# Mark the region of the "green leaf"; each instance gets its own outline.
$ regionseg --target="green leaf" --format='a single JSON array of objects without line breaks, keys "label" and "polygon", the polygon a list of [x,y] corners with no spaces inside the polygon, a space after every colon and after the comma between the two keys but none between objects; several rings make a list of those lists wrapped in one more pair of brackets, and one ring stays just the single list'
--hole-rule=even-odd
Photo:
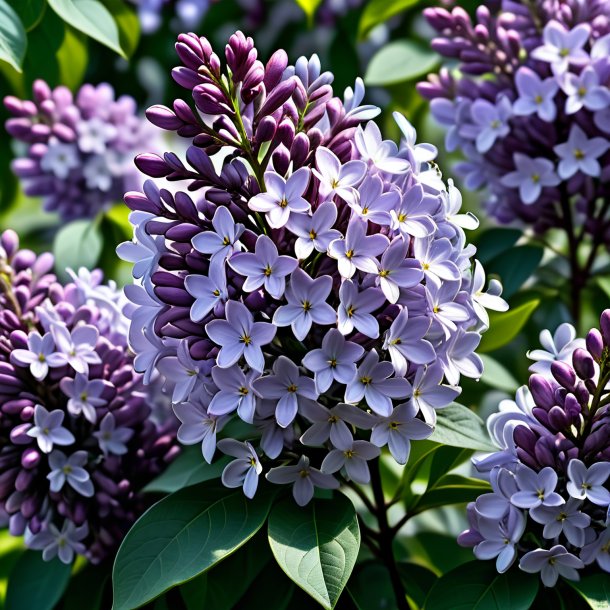
[{"label": "green leaf", "polygon": [[224,468],[230,460],[226,456],[209,465],[203,458],[200,447],[186,447],[182,452],[161,475],[152,481],[145,487],[145,491],[152,492],[172,493],[186,487],[220,477]]},{"label": "green leaf", "polygon": [[398,40],[390,43],[381,48],[373,57],[368,66],[364,80],[367,85],[376,86],[383,86],[412,80],[425,74],[434,69],[438,62],[438,55],[425,47],[408,40]]},{"label": "green leaf", "polygon": [[46,4],[45,0],[8,0],[8,4],[12,7],[19,17],[26,31],[28,32],[36,26],[40,21],[43,15]]},{"label": "green leaf", "polygon": [[86,610],[101,610],[105,589],[110,583],[109,565],[99,565],[87,564],[71,578],[62,600],[62,610],[83,610],[83,600],[87,599]]},{"label": "green leaf", "polygon": [[477,258],[484,266],[498,255],[511,249],[523,234],[521,230],[509,228],[492,228],[482,232],[476,242],[477,250]]},{"label": "green leaf", "polygon": [[[348,591],[357,606],[358,610],[398,610],[391,579],[388,571],[385,565],[377,561],[369,561],[358,566],[348,585]],[[374,586],[370,585],[374,582]]]},{"label": "green leaf", "polygon": [[0,61],[4,61],[8,63],[18,72],[22,72],[22,66],[27,46],[27,41],[26,32],[22,23],[17,14],[5,0],[0,0]]},{"label": "green leaf", "polygon": [[474,478],[467,477],[457,474],[447,474],[443,476],[422,495],[409,510],[413,512],[420,513],[430,509],[448,505],[466,503],[475,500],[479,495],[492,491],[489,483],[483,480]]},{"label": "green leaf", "polygon": [[434,431],[429,440],[441,444],[481,451],[494,451],[498,449],[491,443],[483,421],[476,414],[466,407],[453,402],[450,406],[437,411],[437,422]]},{"label": "green leaf", "polygon": [[66,277],[65,269],[70,268],[76,271],[82,266],[92,269],[97,262],[103,247],[103,238],[99,231],[97,222],[88,220],[78,220],[69,223],[60,229],[56,235],[53,247],[53,253],[55,257],[55,267],[59,277]]},{"label": "green leaf", "polygon": [[408,598],[412,599],[415,603],[417,607],[422,607],[429,591],[437,579],[436,574],[429,569],[416,563],[408,562],[400,562],[397,567],[403,585],[407,593]]},{"label": "green leaf", "polygon": [[490,322],[490,327],[483,335],[478,351],[482,353],[493,351],[508,344],[517,336],[539,304],[540,299],[534,299],[506,312],[489,312]]},{"label": "green leaf", "polygon": [[589,605],[594,610],[607,610],[610,606],[610,578],[604,574],[599,573],[597,574],[592,574],[582,577],[580,581],[567,581],[569,585],[577,591]]},{"label": "green leaf", "polygon": [[114,564],[113,573],[114,610],[131,610],[153,599],[170,588],[191,579],[212,567],[247,542],[263,525],[267,517],[274,494],[263,486],[253,500],[248,500],[241,489],[228,489],[218,482],[208,481],[178,491],[161,500],[144,513],[127,534],[120,547]]},{"label": "green leaf", "polygon": [[42,553],[38,551],[25,551],[17,561],[10,576],[5,603],[5,610],[52,610],[61,597],[69,581],[72,566],[64,564],[57,558],[47,562],[42,559]]},{"label": "green leaf", "polygon": [[66,25],[64,38],[56,56],[58,61],[59,71],[59,79],[62,84],[74,91],[80,86],[84,78],[88,63],[88,52],[87,37],[77,30]]},{"label": "green leaf", "polygon": [[444,575],[432,587],[425,602],[425,610],[528,610],[536,596],[539,579],[537,575],[529,575],[515,568],[501,575],[495,570],[495,561],[473,561],[462,565]]},{"label": "green leaf", "polygon": [[129,5],[123,0],[101,0],[112,16],[119,30],[119,44],[124,53],[128,58],[131,57],[137,48],[140,38],[140,22],[135,7]]},{"label": "green leaf", "polygon": [[500,254],[491,260],[486,266],[486,270],[488,274],[495,274],[499,275],[503,286],[503,296],[507,298],[511,297],[533,273],[537,268],[542,258],[544,251],[542,247],[528,245],[514,247]]},{"label": "green leaf", "polygon": [[303,508],[299,508],[290,497],[275,506],[270,514],[268,532],[272,551],[280,567],[297,585],[328,610],[333,609],[347,582],[354,567],[360,546],[360,533],[355,509],[350,500],[342,494],[337,494],[333,500],[319,500],[315,499]]},{"label": "green leaf", "polygon": [[505,391],[512,394],[520,385],[511,373],[502,365],[498,361],[487,355],[481,354],[480,356],[484,364],[484,372],[481,378],[481,382],[493,388]]},{"label": "green leaf", "polygon": [[108,47],[126,59],[126,55],[121,47],[119,29],[111,13],[99,0],[47,0],[50,6],[62,19],[75,28]]},{"label": "green leaf", "polygon": [[420,0],[369,0],[365,7],[360,19],[358,31],[358,36],[362,41],[374,27],[387,21],[394,16],[399,13],[417,5]]}]

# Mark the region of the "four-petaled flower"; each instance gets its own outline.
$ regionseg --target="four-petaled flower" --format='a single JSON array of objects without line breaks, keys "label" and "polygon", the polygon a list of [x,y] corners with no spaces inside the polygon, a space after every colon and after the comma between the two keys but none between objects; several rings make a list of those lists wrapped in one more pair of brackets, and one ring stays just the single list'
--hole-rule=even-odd
[{"label": "four-petaled flower", "polygon": [[67,405],[67,409],[72,415],[77,416],[82,413],[86,419],[92,423],[95,423],[97,418],[96,408],[104,405],[108,402],[102,395],[106,387],[105,383],[100,379],[89,380],[86,375],[77,373],[74,379],[66,377],[60,381],[60,388],[65,395],[69,398]]},{"label": "four-petaled flower", "polygon": [[89,368],[89,364],[97,364],[101,363],[101,359],[95,349],[99,334],[97,328],[91,325],[83,325],[77,326],[70,332],[64,324],[55,321],[51,326],[50,330],[56,345],[57,351],[53,356],[53,363],[70,365],[77,373],[88,374]]},{"label": "four-petaled flower", "polygon": [[123,455],[128,452],[127,443],[133,436],[134,432],[131,428],[116,426],[116,420],[112,412],[108,412],[102,419],[100,423],[99,430],[92,433],[97,439],[100,448],[105,455],[111,454],[116,455]]},{"label": "four-petaled flower", "polygon": [[34,411],[34,426],[27,431],[27,435],[36,439],[40,450],[46,453],[50,453],[55,445],[65,446],[70,445],[75,442],[75,437],[68,429],[62,426],[65,415],[64,411],[57,409],[50,412],[41,405],[36,405]]},{"label": "four-petaled flower", "polygon": [[87,463],[88,459],[88,455],[86,451],[77,451],[73,453],[68,457],[62,451],[54,450],[49,456],[49,463],[50,473],[46,476],[50,483],[50,488],[52,492],[60,492],[66,483],[82,496],[91,497],[94,495],[94,487],[88,472],[84,467]]},{"label": "four-petaled flower", "polygon": [[524,571],[530,573],[540,573],[543,584],[548,587],[554,587],[560,575],[567,579],[576,581],[580,579],[577,569],[585,568],[583,561],[571,553],[562,545],[556,545],[548,549],[536,549],[525,554],[520,560],[519,567]]},{"label": "four-petaled flower", "polygon": [[601,168],[598,158],[606,152],[610,147],[610,142],[604,138],[600,137],[594,137],[589,139],[583,130],[575,123],[571,128],[567,142],[557,145],[553,149],[561,159],[558,166],[558,174],[564,180],[570,178],[579,171],[587,175],[594,177],[600,176],[601,172]]},{"label": "four-petaled flower", "polygon": [[355,440],[349,447],[342,449],[334,449],[329,452],[324,459],[321,466],[321,472],[332,474],[342,469],[345,469],[345,476],[349,479],[360,484],[368,484],[370,480],[370,473],[367,461],[375,458],[380,455],[380,449],[368,441],[360,440]]},{"label": "four-petaled flower", "polygon": [[367,166],[362,160],[351,160],[343,165],[335,154],[327,148],[320,146],[316,152],[316,169],[311,170],[320,182],[319,189],[322,196],[329,200],[336,195],[348,202],[353,201],[355,194],[355,188],[361,181],[366,174]]},{"label": "four-petaled flower", "polygon": [[533,59],[549,63],[554,73],[560,75],[566,72],[570,64],[579,65],[586,61],[588,56],[583,47],[589,38],[590,26],[585,23],[581,23],[568,31],[559,21],[551,20],[545,26],[543,32],[543,45],[534,49],[530,54]]},{"label": "four-petaled flower", "polygon": [[594,504],[605,507],[610,504],[610,492],[603,486],[610,475],[610,462],[602,462],[594,463],[588,469],[581,460],[574,458],[568,463],[567,472],[569,479],[567,483],[567,490],[571,497],[581,500],[587,499]]},{"label": "four-petaled flower", "polygon": [[338,328],[341,333],[347,335],[355,329],[372,339],[379,337],[379,325],[376,319],[371,313],[379,308],[385,302],[385,297],[382,291],[376,288],[369,288],[359,291],[357,286],[352,280],[347,280],[342,283],[339,292],[340,304],[338,312]]},{"label": "four-petaled flower", "polygon": [[514,493],[511,497],[512,504],[520,508],[529,509],[542,505],[551,507],[560,505],[564,503],[564,499],[555,491],[558,479],[557,473],[550,467],[546,467],[538,472],[534,471],[526,466],[522,465],[517,469],[516,476],[516,481],[520,491]]},{"label": "four-petaled flower", "polygon": [[329,245],[332,241],[340,237],[341,233],[337,230],[332,228],[337,219],[337,208],[332,202],[328,202],[321,203],[311,216],[307,214],[295,214],[290,217],[287,224],[287,229],[299,238],[295,242],[295,253],[298,259],[303,260],[307,258],[315,250],[318,252],[326,252]]},{"label": "four-petaled flower", "polygon": [[212,221],[212,225],[215,231],[206,231],[194,236],[191,241],[194,248],[203,254],[211,255],[211,262],[214,264],[223,263],[225,259],[231,256],[236,250],[238,241],[244,230],[244,225],[235,222],[229,210],[224,206],[220,206],[216,209]]},{"label": "four-petaled flower", "polygon": [[527,205],[533,204],[539,199],[544,187],[549,187],[556,186],[561,182],[556,173],[553,162],[548,159],[541,157],[533,158],[521,153],[514,153],[513,160],[516,170],[508,173],[499,180],[503,185],[512,188],[518,188],[520,197],[522,202]]},{"label": "four-petaled flower", "polygon": [[517,72],[515,78],[515,82],[519,96],[513,106],[514,115],[527,116],[535,113],[541,119],[547,122],[553,122],[556,116],[556,107],[553,100],[559,88],[556,78],[550,77],[543,80],[532,70],[525,66],[521,66]]},{"label": "four-petaled flower", "polygon": [[210,372],[215,385],[219,390],[213,397],[207,409],[208,414],[216,417],[226,415],[236,410],[242,420],[249,423],[253,422],[256,405],[256,397],[253,391],[252,382],[259,374],[255,371],[250,371],[246,373],[236,364],[227,368],[216,366]]},{"label": "four-petaled flower", "polygon": [[224,469],[221,476],[222,483],[227,487],[232,488],[243,487],[244,495],[250,499],[254,497],[258,486],[258,478],[262,471],[262,466],[259,460],[257,453],[249,442],[242,442],[232,439],[223,439],[218,442],[218,448],[224,453],[236,458],[227,465]]},{"label": "four-petaled flower", "polygon": [[38,332],[34,331],[29,334],[27,339],[28,349],[16,349],[11,352],[11,361],[20,366],[28,366],[33,377],[39,381],[44,380],[50,367],[63,365],[63,358],[55,356],[55,343],[51,333],[46,333],[42,337]]}]

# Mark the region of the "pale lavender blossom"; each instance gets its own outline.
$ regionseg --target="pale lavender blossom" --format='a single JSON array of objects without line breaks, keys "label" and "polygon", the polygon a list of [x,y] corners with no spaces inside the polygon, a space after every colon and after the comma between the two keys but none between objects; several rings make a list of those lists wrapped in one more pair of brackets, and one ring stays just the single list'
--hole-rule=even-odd
[{"label": "pale lavender blossom", "polygon": [[228,209],[223,206],[219,206],[216,210],[212,220],[214,231],[206,231],[194,236],[191,241],[194,248],[203,254],[207,254],[211,256],[211,260],[216,264],[221,263],[235,252],[238,246],[238,241],[244,230],[244,226],[240,223],[236,223]]},{"label": "pale lavender blossom", "polygon": [[314,380],[301,374],[298,367],[288,357],[281,356],[273,363],[273,374],[261,377],[253,381],[253,388],[259,396],[277,401],[275,414],[278,425],[285,428],[293,422],[299,408],[305,401],[317,399],[318,395]]},{"label": "pale lavender blossom", "polygon": [[309,257],[314,250],[318,252],[326,252],[329,245],[332,241],[341,237],[341,233],[337,230],[332,228],[336,221],[337,217],[337,207],[331,202],[324,202],[318,206],[313,215],[299,214],[292,215],[289,219],[287,225],[288,230],[299,237],[295,243],[295,253],[298,259],[303,260]]},{"label": "pale lavender blossom", "polygon": [[286,225],[292,213],[307,213],[310,209],[310,203],[302,197],[309,183],[310,177],[310,172],[309,168],[302,167],[292,174],[287,180],[274,172],[265,172],[264,176],[266,191],[255,196],[249,200],[248,206],[251,210],[265,213],[269,227],[278,229]]},{"label": "pale lavender blossom", "polygon": [[583,568],[584,564],[578,557],[567,551],[563,545],[556,545],[548,549],[536,549],[525,554],[520,560],[519,567],[524,571],[530,573],[540,573],[543,584],[548,587],[554,587],[560,575],[567,579],[576,581],[581,580],[577,570]]},{"label": "pale lavender blossom", "polygon": [[224,453],[236,458],[225,467],[222,473],[221,479],[224,485],[229,488],[243,487],[244,495],[250,499],[254,497],[258,486],[258,478],[262,471],[262,467],[257,454],[252,445],[248,442],[242,442],[232,439],[223,439],[218,442],[218,448]]},{"label": "pale lavender blossom", "polygon": [[389,303],[396,303],[399,299],[401,289],[413,288],[420,283],[423,278],[423,272],[419,262],[407,257],[408,249],[408,243],[402,235],[394,238],[388,247],[384,251],[379,264],[376,282],[382,290]]},{"label": "pale lavender blossom", "polygon": [[544,525],[543,536],[548,539],[555,539],[562,533],[571,544],[579,547],[583,547],[585,543],[585,531],[591,522],[591,517],[578,509],[582,506],[582,501],[571,498],[564,504],[559,506],[551,507],[541,505],[531,509],[529,513],[533,520],[542,525]]},{"label": "pale lavender blossom", "polygon": [[505,175],[500,179],[502,185],[512,188],[518,188],[520,197],[522,202],[527,205],[535,203],[540,197],[543,188],[548,187],[559,186],[560,180],[555,171],[555,167],[552,161],[542,157],[535,158],[531,158],[524,154],[520,153],[514,153],[513,158],[516,170]]},{"label": "pale lavender blossom", "polygon": [[63,364],[61,357],[59,359],[55,358],[55,343],[51,333],[45,333],[42,337],[39,332],[33,331],[28,336],[28,349],[16,349],[12,351],[10,356],[12,362],[20,366],[29,366],[30,372],[37,380],[42,381],[48,373],[49,367],[60,366]]},{"label": "pale lavender blossom", "polygon": [[437,156],[438,152],[437,148],[433,145],[428,143],[417,143],[417,133],[414,127],[405,116],[398,112],[394,111],[392,115],[400,130],[403,136],[401,143],[406,149],[412,168],[414,172],[419,172],[420,166],[434,160]]},{"label": "pale lavender blossom", "polygon": [[431,362],[435,359],[436,353],[431,343],[424,338],[427,334],[430,327],[430,319],[424,316],[410,317],[407,308],[403,307],[392,323],[384,338],[383,349],[388,350],[396,375],[405,376],[407,372],[409,362],[421,365]]},{"label": "pale lavender blossom", "polygon": [[376,288],[369,288],[359,291],[355,283],[350,280],[346,280],[341,285],[339,292],[340,303],[338,313],[338,330],[345,335],[351,333],[355,328],[360,332],[373,340],[379,336],[379,326],[377,321],[371,313],[379,308],[385,302],[385,297],[382,291]]},{"label": "pale lavender blossom", "polygon": [[92,423],[96,423],[97,417],[96,408],[104,405],[108,402],[102,395],[106,387],[103,381],[99,379],[88,380],[87,375],[77,373],[74,379],[67,377],[61,380],[60,387],[61,391],[69,398],[67,408],[71,415],[77,416],[82,413],[87,420]]},{"label": "pale lavender blossom", "polygon": [[335,324],[337,315],[335,310],[326,301],[332,289],[332,278],[326,275],[313,279],[303,269],[298,268],[290,275],[290,282],[285,292],[287,304],[279,307],[274,314],[273,323],[280,327],[291,326],[293,334],[298,340],[303,341],[309,333],[313,323],[324,326]]},{"label": "pale lavender blossom", "polygon": [[46,408],[39,404],[35,406],[34,415],[34,426],[27,431],[27,435],[36,439],[39,447],[45,453],[50,453],[53,449],[53,445],[68,446],[75,442],[75,437],[68,429],[62,426],[65,414],[62,410],[58,409],[49,412]]},{"label": "pale lavender blossom", "polygon": [[500,296],[502,292],[502,286],[499,281],[494,279],[490,280],[488,291],[484,293],[485,283],[485,271],[479,261],[475,260],[470,290],[472,297],[472,301],[474,312],[481,323],[489,327],[489,316],[487,309],[503,312],[507,311],[509,307],[508,303]]},{"label": "pale lavender blossom", "polygon": [[116,425],[116,420],[113,414],[109,411],[102,419],[100,423],[99,430],[92,433],[97,439],[100,448],[105,455],[123,455],[127,453],[128,449],[127,444],[134,434],[133,430],[129,428]]},{"label": "pale lavender blossom", "polygon": [[314,174],[320,181],[320,194],[328,200],[336,195],[348,202],[353,201],[355,194],[355,189],[364,177],[367,170],[367,166],[362,160],[351,160],[342,165],[339,159],[330,149],[323,147],[319,147],[316,152],[316,169],[312,170]]},{"label": "pale lavender blossom", "polygon": [[225,310],[226,320],[213,320],[206,325],[205,330],[211,340],[221,346],[217,359],[218,366],[225,368],[232,366],[243,356],[250,367],[260,372],[264,371],[264,358],[261,347],[271,342],[275,336],[276,328],[271,324],[263,322],[254,322],[252,314],[244,304],[234,301],[228,301]]},{"label": "pale lavender blossom", "polygon": [[461,276],[458,267],[451,259],[451,254],[453,247],[449,239],[416,238],[412,241],[414,256],[419,261],[426,277],[427,278],[446,280],[459,280]]},{"label": "pale lavender blossom", "polygon": [[411,384],[403,377],[392,377],[394,370],[392,363],[387,361],[380,361],[376,350],[372,349],[366,356],[358,368],[356,374],[350,383],[346,385],[345,396],[345,402],[355,404],[364,399],[369,408],[377,414],[383,417],[389,417],[392,412],[392,399],[406,399],[412,392]]},{"label": "pale lavender blossom", "polygon": [[65,180],[72,170],[76,169],[81,163],[77,147],[73,144],[60,143],[57,138],[53,137],[49,139],[46,151],[40,161],[40,166],[43,171],[53,174],[57,178],[61,180]]},{"label": "pale lavender blossom", "polygon": [[191,357],[187,340],[183,339],[179,345],[175,356],[166,356],[160,359],[158,366],[160,371],[173,385],[172,401],[179,402],[188,400],[198,381],[204,374],[202,362],[197,362]]},{"label": "pale lavender blossom", "polygon": [[588,469],[581,460],[575,458],[570,460],[567,467],[567,472],[569,479],[567,483],[567,490],[571,497],[581,500],[586,499],[595,504],[604,507],[610,505],[610,492],[603,486],[610,475],[610,462],[599,462],[592,464]]},{"label": "pale lavender blossom", "polygon": [[211,463],[216,449],[216,438],[217,434],[224,426],[228,418],[226,417],[213,415],[198,401],[177,403],[173,407],[174,411],[181,424],[177,434],[179,441],[186,445],[191,445],[201,443],[202,454],[207,463]]},{"label": "pale lavender blossom", "polygon": [[398,157],[398,148],[394,142],[390,140],[383,140],[380,129],[373,121],[369,121],[363,129],[360,125],[357,130],[354,137],[356,146],[360,154],[362,160],[369,163],[382,171],[392,174],[401,174],[409,168],[409,163],[404,159]]},{"label": "pale lavender blossom", "polygon": [[53,322],[50,328],[57,350],[53,357],[54,367],[60,364],[69,364],[77,373],[88,374],[89,364],[97,364],[101,363],[100,356],[95,350],[99,334],[96,327],[89,325],[83,325],[77,326],[70,332],[65,325],[59,322]]},{"label": "pale lavender blossom", "polygon": [[458,329],[457,323],[462,323],[468,321],[471,315],[466,306],[455,301],[461,286],[459,282],[453,281],[446,281],[442,283],[437,280],[430,279],[427,283],[425,289],[425,295],[428,308],[428,312],[431,317],[442,329],[447,339],[450,339]]},{"label": "pale lavender blossom", "polygon": [[459,388],[440,384],[443,378],[443,370],[439,365],[434,364],[418,368],[412,384],[412,395],[411,399],[423,416],[425,421],[433,426],[436,422],[436,409],[440,409],[450,405],[461,392]]},{"label": "pale lavender blossom", "polygon": [[348,384],[354,377],[357,369],[356,364],[364,354],[364,348],[356,343],[346,340],[342,333],[335,329],[331,329],[325,334],[320,348],[310,351],[303,359],[304,366],[314,373],[315,381],[318,392],[322,394],[328,390],[334,380],[341,384]]},{"label": "pale lavender blossom", "polygon": [[222,305],[228,298],[226,280],[223,269],[216,265],[210,266],[208,276],[195,274],[191,274],[185,277],[184,285],[189,294],[195,298],[190,310],[190,317],[192,321],[197,322],[202,321],[212,310],[216,311],[218,305]]},{"label": "pale lavender blossom", "polygon": [[391,454],[398,464],[406,465],[410,452],[411,440],[420,440],[428,438],[434,430],[432,426],[417,418],[418,407],[411,401],[397,406],[389,416],[382,419],[373,427],[370,441],[379,447],[388,446]]},{"label": "pale lavender blossom", "polygon": [[571,177],[579,171],[589,176],[596,177],[600,176],[601,168],[598,158],[604,154],[610,147],[610,142],[604,138],[600,137],[588,138],[584,131],[578,125],[574,124],[571,128],[567,142],[556,145],[553,149],[560,158],[558,169],[559,176],[563,179],[567,179]]},{"label": "pale lavender blossom", "polygon": [[377,176],[368,176],[361,184],[358,188],[356,198],[349,204],[357,216],[363,219],[381,226],[387,226],[391,224],[391,212],[396,206],[400,199],[400,194],[396,191],[383,192],[384,185],[382,180]]},{"label": "pale lavender blossom", "polygon": [[263,286],[270,295],[277,299],[281,298],[285,290],[286,276],[292,273],[298,265],[298,261],[291,257],[279,254],[276,246],[268,236],[260,235],[257,239],[254,252],[242,252],[233,254],[229,260],[229,265],[238,273],[246,278],[243,287],[244,291],[251,292]]},{"label": "pale lavender blossom", "polygon": [[343,469],[347,478],[359,484],[368,484],[370,480],[370,473],[367,461],[372,460],[380,455],[380,449],[368,441],[360,440],[355,440],[350,447],[343,449],[334,449],[329,452],[324,459],[321,466],[321,471],[324,473],[332,474]]},{"label": "pale lavender blossom", "polygon": [[565,502],[561,495],[555,492],[558,480],[557,473],[550,467],[546,467],[537,472],[524,465],[520,465],[517,470],[516,475],[516,481],[520,491],[514,493],[511,497],[512,504],[520,508],[529,509],[537,507],[542,505],[551,507],[561,505]]},{"label": "pale lavender blossom", "polygon": [[330,474],[324,473],[317,469],[312,467],[307,456],[302,455],[296,465],[289,465],[272,468],[265,476],[270,482],[278,484],[293,484],[292,490],[294,499],[299,506],[305,506],[313,497],[315,487],[323,489],[338,489],[340,485],[338,481]]},{"label": "pale lavender blossom", "polygon": [[511,567],[517,556],[516,546],[524,533],[526,525],[526,516],[520,511],[512,511],[505,520],[498,521],[494,519],[482,518],[477,521],[478,529],[484,540],[477,544],[474,549],[474,553],[477,559],[485,560],[496,558],[496,568],[499,573],[504,573]]},{"label": "pale lavender blossom", "polygon": [[94,487],[88,471],[83,467],[87,465],[88,455],[87,451],[77,451],[73,453],[68,457],[61,451],[55,450],[48,456],[50,472],[47,477],[50,483],[50,490],[53,492],[60,492],[66,483],[82,496],[91,497],[94,495]]},{"label": "pale lavender blossom", "polygon": [[596,70],[592,66],[588,66],[579,74],[569,73],[565,74],[561,82],[562,89],[566,93],[567,97],[565,107],[566,114],[572,114],[578,112],[583,107],[593,111],[601,110],[610,106],[610,90],[601,84],[599,76]]},{"label": "pale lavender blossom", "polygon": [[492,147],[498,138],[504,138],[510,131],[509,119],[512,114],[512,107],[510,102],[507,97],[503,96],[495,104],[483,99],[478,99],[473,102],[471,111],[472,119],[476,125],[472,126],[472,136],[474,137],[477,151],[482,154],[488,152]]},{"label": "pale lavender blossom", "polygon": [[115,126],[105,121],[98,117],[94,117],[85,121],[80,121],[77,125],[78,142],[79,146],[84,152],[98,154],[103,154],[106,150],[107,145],[117,134],[117,130]]},{"label": "pale lavender blossom", "polygon": [[44,561],[49,561],[58,556],[60,560],[65,564],[72,564],[75,554],[81,555],[85,555],[86,551],[86,546],[81,542],[90,534],[87,522],[78,527],[71,521],[67,519],[65,519],[61,531],[52,523],[45,524],[43,528],[37,534],[32,534],[30,530],[26,530],[26,543],[29,548],[36,550],[42,550],[42,556]]},{"label": "pale lavender blossom", "polygon": [[565,73],[570,65],[581,65],[589,58],[583,47],[589,38],[590,26],[585,23],[580,23],[569,31],[558,21],[552,20],[545,25],[543,32],[543,38],[544,44],[531,52],[531,58],[549,63],[554,73],[558,75]]},{"label": "pale lavender blossom", "polygon": [[596,561],[600,568],[606,572],[610,572],[610,527],[607,526],[599,535],[596,539],[584,546],[580,554],[580,557],[584,564],[588,565]]},{"label": "pale lavender blossom", "polygon": [[237,411],[240,418],[247,423],[253,422],[256,405],[256,398],[252,385],[253,380],[259,376],[257,372],[251,370],[246,373],[236,364],[235,364],[227,368],[216,366],[211,370],[211,375],[214,382],[219,391],[213,397],[207,409],[208,414],[218,417]]},{"label": "pale lavender blossom", "polygon": [[521,116],[528,116],[535,113],[542,120],[548,122],[554,121],[556,114],[556,106],[554,102],[554,98],[559,89],[559,85],[555,77],[550,77],[542,80],[537,73],[525,66],[521,66],[517,72],[515,78],[515,82],[519,96],[513,106],[513,114]]},{"label": "pale lavender blossom", "polygon": [[553,362],[569,362],[575,349],[585,347],[585,340],[576,337],[576,330],[571,324],[563,323],[557,327],[553,335],[548,329],[544,329],[539,336],[539,341],[544,349],[538,349],[532,350],[527,353],[527,357],[535,361],[528,369],[532,372],[542,374],[549,374]]},{"label": "pale lavender blossom", "polygon": [[422,238],[433,234],[437,227],[433,219],[431,214],[434,210],[435,201],[433,197],[425,195],[421,184],[416,184],[404,194],[397,209],[392,211],[393,227],[397,229],[405,235]]}]

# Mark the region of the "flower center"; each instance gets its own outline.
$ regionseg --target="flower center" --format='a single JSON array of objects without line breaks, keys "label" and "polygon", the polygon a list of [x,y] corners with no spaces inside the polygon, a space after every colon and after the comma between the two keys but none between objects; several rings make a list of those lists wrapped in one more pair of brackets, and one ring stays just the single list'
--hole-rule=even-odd
[{"label": "flower center", "polygon": [[256,459],[253,457],[251,457],[249,461],[249,462],[252,467],[256,467],[257,463]]},{"label": "flower center", "polygon": [[316,239],[317,235],[317,233],[312,229],[311,231],[310,229],[309,236],[311,240],[312,240]]},{"label": "flower center", "polygon": [[304,301],[302,302],[302,306],[304,310],[304,311],[308,311],[311,309],[311,305],[309,301]]},{"label": "flower center", "polygon": [[537,184],[540,180],[540,175],[537,173],[535,173],[531,175],[531,179],[534,184]]},{"label": "flower center", "polygon": [[298,387],[294,384],[292,384],[288,386],[287,389],[288,392],[293,393],[297,392]]},{"label": "flower center", "polygon": [[343,452],[346,458],[350,459],[353,457],[354,453],[352,450],[347,450]]},{"label": "flower center", "polygon": [[339,185],[340,184],[338,179],[334,178],[331,182],[331,187],[334,189],[338,187]]},{"label": "flower center", "polygon": [[578,149],[574,149],[573,154],[576,159],[579,160],[583,159],[585,157],[585,153],[580,149],[576,148]]},{"label": "flower center", "polygon": [[577,92],[579,97],[583,97],[586,95],[587,91],[587,90],[584,86],[580,86]]},{"label": "flower center", "polygon": [[63,473],[67,475],[71,473],[72,473],[72,467],[69,465],[65,465],[62,469]]},{"label": "flower center", "polygon": [[45,362],[46,359],[44,354],[40,353],[38,357],[39,362]]},{"label": "flower center", "polygon": [[309,471],[303,469],[299,471],[299,476],[302,478],[306,478],[310,475]]},{"label": "flower center", "polygon": [[538,498],[541,500],[544,500],[545,496],[544,491],[539,489],[536,493]]},{"label": "flower center", "polygon": [[380,271],[379,274],[380,277],[387,277],[391,271],[384,269]]},{"label": "flower center", "polygon": [[362,209],[362,215],[364,215],[368,214],[368,207],[366,207]]},{"label": "flower center", "polygon": [[543,97],[539,94],[534,97],[534,102],[537,104],[541,104],[543,101]]},{"label": "flower center", "polygon": [[397,217],[397,218],[400,223],[404,222],[407,218],[407,214],[403,213],[400,213]]},{"label": "flower center", "polygon": [[339,419],[336,415],[330,415],[328,419],[328,422],[332,424],[336,423],[340,420]]},{"label": "flower center", "polygon": [[328,360],[328,364],[333,368],[337,366],[337,362],[336,358],[330,358],[332,359]]},{"label": "flower center", "polygon": [[348,317],[352,317],[355,314],[356,310],[354,306],[352,305],[350,305],[346,310]]},{"label": "flower center", "polygon": [[349,249],[351,250],[347,250],[345,254],[346,258],[350,259],[354,256],[354,252],[353,249]]},{"label": "flower center", "polygon": [[369,376],[364,376],[360,378],[361,383],[365,385],[369,385],[372,381],[372,378]]},{"label": "flower center", "polygon": [[587,483],[588,482],[584,482],[581,484],[581,488],[586,490],[591,489],[591,484]]},{"label": "flower center", "polygon": [[288,203],[287,199],[284,197],[280,200],[279,205],[282,209],[283,208],[287,207]]},{"label": "flower center", "polygon": [[220,295],[220,291],[218,289],[214,289],[212,294],[216,297],[219,297]]},{"label": "flower center", "polygon": [[223,245],[226,246],[230,245],[230,240],[226,235],[223,239]]},{"label": "flower center", "polygon": [[244,335],[239,339],[246,345],[250,345],[252,341],[251,337],[248,335]]},{"label": "flower center", "polygon": [[492,129],[497,129],[501,127],[502,123],[497,119],[496,119],[492,121],[491,124]]},{"label": "flower center", "polygon": [[389,428],[392,430],[396,430],[399,428],[400,424],[398,422],[394,422],[394,421],[389,423]]},{"label": "flower center", "polygon": [[567,516],[567,514],[563,512],[562,512],[557,515],[556,520],[562,522],[566,520]]},{"label": "flower center", "polygon": [[86,402],[88,397],[87,393],[86,392],[82,392],[80,395],[80,399],[82,402]]},{"label": "flower center", "polygon": [[559,52],[559,56],[563,58],[567,57],[569,54],[569,49],[567,48],[562,48]]},{"label": "flower center", "polygon": [[238,389],[240,395],[245,396],[249,394],[249,389],[243,386]]},{"label": "flower center", "polygon": [[272,275],[272,270],[270,266],[271,265],[267,265],[264,270],[264,274],[267,278],[268,277]]}]

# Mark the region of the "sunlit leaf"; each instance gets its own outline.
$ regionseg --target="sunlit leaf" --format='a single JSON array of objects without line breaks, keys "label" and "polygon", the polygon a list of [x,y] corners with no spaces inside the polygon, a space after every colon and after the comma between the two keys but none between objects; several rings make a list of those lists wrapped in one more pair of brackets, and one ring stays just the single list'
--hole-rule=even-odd
[{"label": "sunlit leaf", "polygon": [[408,40],[398,40],[389,43],[380,49],[373,57],[368,66],[364,80],[367,85],[376,86],[388,85],[412,80],[425,74],[434,69],[438,62],[438,55],[422,45]]},{"label": "sunlit leaf", "polygon": [[495,350],[508,344],[514,339],[524,326],[534,311],[540,303],[540,299],[534,299],[506,312],[489,312],[490,322],[490,327],[483,335],[478,351],[483,353]]},{"label": "sunlit leaf", "polygon": [[21,72],[27,46],[27,39],[25,29],[18,15],[8,3],[4,0],[0,0],[0,61],[8,62],[16,71]]}]

